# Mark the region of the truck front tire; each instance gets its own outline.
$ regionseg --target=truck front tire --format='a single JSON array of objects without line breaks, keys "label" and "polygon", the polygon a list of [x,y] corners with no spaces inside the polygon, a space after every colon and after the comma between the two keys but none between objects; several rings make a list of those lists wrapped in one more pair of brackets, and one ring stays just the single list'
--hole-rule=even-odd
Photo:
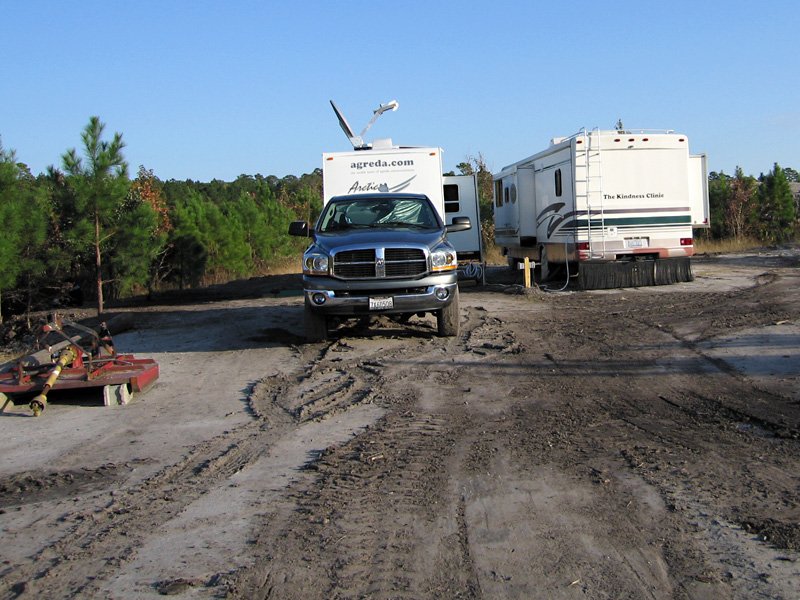
[{"label": "truck front tire", "polygon": [[453,294],[453,298],[450,304],[436,312],[438,335],[441,337],[451,337],[459,335],[459,294],[457,286]]},{"label": "truck front tire", "polygon": [[304,326],[305,338],[307,342],[318,342],[327,340],[328,328],[328,320],[325,314],[314,311],[306,301],[304,308]]}]

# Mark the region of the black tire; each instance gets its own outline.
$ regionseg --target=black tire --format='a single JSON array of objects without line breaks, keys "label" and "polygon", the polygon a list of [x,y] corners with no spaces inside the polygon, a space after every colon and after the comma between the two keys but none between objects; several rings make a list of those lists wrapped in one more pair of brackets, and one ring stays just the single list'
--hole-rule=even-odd
[{"label": "black tire", "polygon": [[445,307],[436,312],[438,335],[441,337],[452,337],[458,335],[460,326],[459,315],[459,294],[457,286],[454,291],[452,302]]},{"label": "black tire", "polygon": [[306,303],[304,306],[304,323],[305,339],[309,342],[318,342],[327,340],[328,330],[328,320],[326,315],[315,311]]}]

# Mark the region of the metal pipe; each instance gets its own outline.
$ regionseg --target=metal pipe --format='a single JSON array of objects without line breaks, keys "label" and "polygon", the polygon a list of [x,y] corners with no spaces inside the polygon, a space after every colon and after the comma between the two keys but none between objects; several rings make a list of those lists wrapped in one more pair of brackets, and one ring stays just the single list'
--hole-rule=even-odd
[{"label": "metal pipe", "polygon": [[73,362],[77,356],[76,348],[72,346],[61,351],[55,366],[48,377],[42,389],[41,393],[32,399],[29,405],[34,415],[38,417],[44,409],[47,403],[47,395],[55,384],[65,366],[69,363]]}]

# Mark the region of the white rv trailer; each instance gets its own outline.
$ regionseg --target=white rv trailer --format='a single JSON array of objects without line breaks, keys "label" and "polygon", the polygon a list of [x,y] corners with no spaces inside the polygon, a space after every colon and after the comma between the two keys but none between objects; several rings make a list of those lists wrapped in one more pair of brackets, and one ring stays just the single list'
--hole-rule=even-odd
[{"label": "white rv trailer", "polygon": [[549,148],[504,168],[494,176],[495,242],[504,249],[511,265],[527,257],[540,265],[542,279],[546,279],[555,266],[566,266],[583,288],[605,288],[663,284],[692,280],[689,258],[694,254],[692,228],[709,226],[706,155],[690,155],[687,135],[672,132],[584,130],[570,137],[553,139]]},{"label": "white rv trailer", "polygon": [[[354,147],[353,151],[323,153],[323,205],[335,196],[374,192],[403,192],[424,194],[431,200],[445,224],[450,223],[454,217],[468,216],[473,226],[468,230],[450,233],[447,237],[456,249],[459,260],[483,261],[477,182],[476,175],[443,176],[442,149],[433,147],[402,147],[393,145],[391,139],[376,139],[370,144],[364,143],[362,138],[369,125],[356,137],[338,107],[330,101],[342,128]],[[392,101],[374,111],[377,116],[381,110],[396,110],[398,102]]]},{"label": "white rv trailer", "polygon": [[446,176],[442,174],[442,150],[438,148],[404,148],[392,147],[389,140],[376,140],[371,149],[323,154],[323,205],[335,196],[371,192],[403,192],[424,194],[429,197],[444,223],[451,222],[453,217],[468,216],[474,227],[468,230],[449,234],[448,238],[456,249],[460,260],[482,260],[482,249],[476,175]]}]

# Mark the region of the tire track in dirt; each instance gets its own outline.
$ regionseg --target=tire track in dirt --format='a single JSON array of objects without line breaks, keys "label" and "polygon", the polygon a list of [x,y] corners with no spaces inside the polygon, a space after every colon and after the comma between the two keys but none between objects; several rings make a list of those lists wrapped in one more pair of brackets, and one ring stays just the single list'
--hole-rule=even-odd
[{"label": "tire track in dirt", "polygon": [[[687,561],[681,554],[694,557],[681,586],[690,595],[698,583],[726,584],[725,569],[735,566],[739,598],[768,589],[774,597],[792,597],[792,564],[777,562],[769,570],[777,576],[774,583],[764,581],[765,555],[780,556],[740,537],[735,524],[747,530],[774,527],[770,532],[774,542],[792,548],[798,538],[797,522],[792,515],[800,514],[795,493],[789,491],[796,487],[795,458],[799,451],[796,419],[785,412],[790,399],[761,391],[746,376],[704,355],[694,342],[681,336],[671,324],[681,322],[681,314],[701,312],[712,322],[720,323],[731,311],[728,303],[735,295],[710,294],[702,298],[679,295],[674,303],[638,302],[636,311],[625,311],[626,335],[632,340],[655,340],[666,335],[677,341],[687,358],[676,369],[668,363],[664,371],[669,377],[658,377],[657,367],[668,353],[674,362],[675,348],[653,344],[644,356],[626,350],[615,341],[614,362],[637,361],[645,374],[622,379],[615,377],[613,366],[605,374],[594,368],[587,381],[604,392],[593,405],[581,405],[596,414],[590,421],[605,423],[602,431],[588,427],[588,439],[575,430],[575,436],[598,448],[604,445],[624,459],[629,471],[657,489],[669,508],[684,524],[683,529],[694,541],[687,551],[665,553],[678,572]],[[744,294],[754,318],[743,311],[730,326],[749,327],[754,320],[765,324],[787,314],[781,306],[762,311],[764,304],[773,305],[767,287],[775,278]],[[617,319],[604,326],[589,325],[589,320],[579,321],[579,326],[593,327],[595,334],[613,342]],[[746,520],[749,514],[763,515],[760,524]]]},{"label": "tire track in dirt", "polygon": [[[103,587],[151,536],[190,504],[223,489],[231,476],[256,464],[279,437],[371,403],[385,409],[383,417],[345,442],[316,447],[296,480],[255,508],[246,562],[230,562],[234,570],[198,580],[160,582],[164,591],[206,586],[196,593],[240,598],[431,597],[613,597],[737,598],[767,594],[789,598],[782,583],[756,579],[766,573],[764,544],[736,531],[728,516],[737,514],[743,526],[791,541],[792,532],[781,527],[791,519],[766,521],[778,506],[789,516],[796,511],[796,440],[790,439],[797,422],[792,413],[786,426],[769,419],[747,419],[746,407],[762,397],[752,384],[709,366],[680,338],[686,313],[741,327],[749,320],[724,321],[735,309],[735,295],[635,292],[627,301],[622,294],[545,297],[546,312],[532,319],[524,304],[503,305],[503,314],[462,306],[462,335],[454,339],[435,338],[429,321],[399,329],[385,323],[378,334],[344,328],[328,343],[291,346],[294,367],[254,385],[249,402],[254,421],[192,448],[173,465],[135,487],[115,494],[102,509],[66,512],[71,529],[52,553],[42,552],[38,570],[29,564],[23,577],[0,575],[7,597],[98,596],[107,590]],[[753,294],[744,299],[756,313],[763,297]],[[785,315],[776,307],[768,318]]]},{"label": "tire track in dirt", "polygon": [[[687,598],[722,598],[726,596],[707,576],[716,570],[709,564],[700,543],[687,544],[685,526],[668,507],[648,497],[647,486],[642,486],[640,474],[626,463],[620,449],[637,443],[629,431],[620,431],[620,420],[606,411],[607,402],[587,401],[571,396],[572,390],[566,388],[553,407],[518,406],[510,420],[509,437],[517,442],[510,447],[511,464],[520,465],[521,479],[540,482],[546,492],[538,492],[536,506],[540,508],[539,523],[530,525],[548,538],[537,568],[550,564],[552,578],[544,589],[558,597],[557,582],[566,587],[573,581],[583,593],[591,595],[602,590],[610,597],[666,597]],[[557,525],[563,521],[573,527],[586,520],[583,531],[560,530]],[[603,556],[591,561],[591,547],[601,547]]]},{"label": "tire track in dirt", "polygon": [[[795,473],[790,472],[796,464],[796,416],[778,414],[764,420],[765,410],[754,411],[754,405],[776,408],[788,399],[762,393],[745,377],[728,369],[719,369],[678,332],[687,315],[701,314],[713,323],[745,328],[754,322],[768,324],[777,318],[797,317],[770,297],[769,287],[775,279],[763,280],[761,286],[744,294],[746,304],[756,317],[750,320],[746,311],[731,321],[738,294],[671,294],[667,296],[623,291],[615,294],[563,297],[534,327],[548,343],[541,355],[552,365],[551,372],[514,389],[527,397],[552,398],[548,403],[515,408],[512,430],[499,436],[516,438],[514,464],[536,464],[556,461],[559,471],[597,482],[604,488],[629,480],[646,482],[659,492],[666,504],[663,556],[673,579],[665,584],[678,597],[726,597],[725,568],[738,575],[744,595],[769,589],[778,597],[791,597],[791,561],[771,570],[777,580],[774,585],[763,580],[766,563],[753,557],[774,554],[757,548],[755,553],[715,520],[731,519],[732,509],[764,515],[775,509],[789,509],[786,518],[797,512]],[[775,539],[791,539],[791,534],[780,520],[771,519],[761,524]],[[485,445],[476,455],[487,472],[491,472]],[[781,437],[789,445],[776,451],[774,436]],[[745,468],[733,457],[746,457],[756,455]],[[644,588],[652,583],[653,572],[639,581]],[[649,472],[632,456],[642,453]],[[647,572],[630,569],[631,578],[641,577]],[[631,591],[622,578],[618,592]],[[598,518],[614,520],[610,513],[600,512]],[[743,481],[752,488],[742,498]],[[741,527],[760,527],[740,519]],[[745,433],[761,437],[753,442]],[[765,457],[771,457],[776,464],[766,464]],[[726,506],[729,512],[714,512]],[[765,501],[749,499],[750,494]]]},{"label": "tire track in dirt", "polygon": [[141,461],[133,460],[123,464],[108,463],[95,468],[69,469],[57,472],[45,473],[38,471],[28,471],[16,473],[0,478],[0,514],[4,513],[6,508],[12,509],[23,504],[35,503],[41,500],[62,498],[106,489],[129,474]]},{"label": "tire track in dirt", "polygon": [[259,415],[278,407],[284,411],[297,423],[325,419],[350,407],[382,399],[374,392],[384,384],[386,365],[399,356],[410,357],[414,355],[403,344],[397,343],[376,349],[371,348],[361,340],[350,340],[342,338],[327,343],[320,348],[318,344],[294,348],[298,367],[293,373],[272,377],[258,383],[258,392],[250,397],[251,411]]},{"label": "tire track in dirt", "polygon": [[[696,578],[724,582],[735,572],[737,597],[747,598],[768,591],[771,598],[792,598],[797,590],[792,591],[793,566],[781,560],[781,549],[796,549],[800,535],[795,515],[799,513],[796,494],[792,491],[796,480],[792,458],[800,449],[796,442],[747,433],[737,426],[737,414],[718,403],[688,396],[680,399],[684,406],[670,400],[647,415],[635,407],[613,406],[615,415],[624,425],[620,435],[619,452],[631,471],[658,490],[669,510],[693,527],[684,527],[699,548],[705,547],[703,560],[708,566]],[[746,531],[765,531],[756,542]],[[768,570],[774,578],[767,582],[762,574]],[[768,541],[775,549],[762,547]],[[708,436],[707,431],[715,431],[714,437]]]},{"label": "tire track in dirt", "polygon": [[[178,461],[135,486],[116,492],[98,508],[65,513],[60,520],[71,525],[55,543],[31,557],[31,561],[8,569],[2,579],[8,597],[57,596],[68,588],[71,596],[96,595],[104,590],[104,583],[118,571],[122,564],[133,560],[139,547],[194,502],[225,483],[230,477],[254,463],[267,452],[271,441],[290,429],[309,421],[322,421],[334,414],[376,399],[374,391],[384,385],[385,363],[402,354],[405,360],[417,360],[418,356],[401,340],[390,349],[369,350],[367,345],[339,340],[323,345],[294,346],[293,351],[298,359],[298,367],[292,375],[271,377],[254,385],[248,405],[255,420],[193,447]],[[423,448],[419,454],[412,453],[403,467],[407,469],[427,452]],[[422,437],[438,438],[427,430],[432,426],[421,424]],[[161,589],[171,589],[169,581],[161,581]],[[192,585],[218,585],[213,580]],[[435,346],[446,342],[434,340]]]},{"label": "tire track in dirt", "polygon": [[[135,486],[113,493],[99,508],[65,513],[59,520],[70,524],[66,532],[53,544],[35,554],[24,564],[13,565],[3,570],[2,583],[7,598],[59,596],[59,590],[70,589],[70,595],[91,595],[100,592],[103,581],[115,573],[121,564],[134,556],[137,549],[147,537],[160,529],[189,505],[253,463],[268,450],[269,443],[287,429],[308,420],[322,420],[339,411],[370,399],[372,382],[380,377],[380,362],[364,360],[349,370],[364,373],[357,377],[346,375],[344,369],[331,367],[344,349],[340,343],[334,342],[321,349],[308,346],[294,347],[299,359],[306,361],[298,372],[298,381],[288,398],[283,392],[288,378],[278,377],[256,384],[250,396],[250,408],[255,420],[189,449],[181,459]],[[46,494],[48,498],[76,492],[75,476],[53,474]],[[6,486],[13,493],[25,479],[17,477]],[[114,483],[105,475],[102,482],[92,484],[101,489]],[[327,395],[334,399],[330,402],[321,402]],[[272,402],[258,401],[264,397],[271,398]]]},{"label": "tire track in dirt", "polygon": [[[276,532],[266,523],[254,547],[270,551],[255,562],[261,566],[245,569],[226,580],[227,592],[235,597],[296,598],[362,597],[379,598],[418,598],[457,592],[464,597],[475,597],[476,580],[469,557],[465,526],[457,521],[459,507],[448,494],[451,456],[467,422],[452,415],[420,409],[419,402],[423,388],[452,385],[459,369],[453,367],[429,368],[450,356],[474,347],[493,352],[501,346],[484,347],[493,334],[505,335],[499,323],[480,310],[467,309],[461,336],[456,339],[429,338],[417,345],[400,344],[395,351],[363,351],[375,342],[344,337],[327,347],[321,360],[309,362],[305,374],[296,381],[285,381],[272,392],[272,399],[300,419],[305,400],[314,396],[309,392],[318,382],[321,389],[337,389],[330,381],[341,381],[347,373],[348,386],[340,396],[345,405],[351,401],[350,390],[369,388],[371,401],[378,401],[390,411],[376,424],[344,446],[329,449],[306,467],[316,475],[315,479],[293,489],[294,509]],[[355,357],[334,356],[337,344]],[[300,569],[295,561],[302,556]]]},{"label": "tire track in dirt", "polygon": [[[318,475],[313,484],[300,486],[294,493],[295,509],[278,532],[266,527],[254,547],[271,549],[262,566],[243,570],[228,581],[228,591],[236,597],[297,598],[356,597],[385,598],[451,597],[482,598],[479,577],[471,556],[469,526],[465,516],[465,500],[460,491],[464,473],[482,468],[489,441],[483,416],[463,412],[464,402],[458,396],[466,391],[458,380],[468,365],[487,359],[507,359],[524,350],[515,333],[485,310],[469,308],[462,322],[462,336],[453,340],[429,339],[421,347],[382,359],[381,377],[373,380],[373,393],[390,412],[377,424],[345,446],[329,450],[307,468]],[[336,366],[350,373],[364,364],[361,354],[353,364]],[[339,341],[358,348],[362,342],[347,338]],[[327,364],[316,364],[315,368],[326,372]],[[302,557],[301,568],[297,567],[297,557]]]},{"label": "tire track in dirt", "polygon": [[115,491],[99,509],[69,512],[58,518],[71,524],[66,533],[50,546],[40,551],[24,564],[15,565],[4,576],[5,597],[61,597],[65,588],[74,596],[90,596],[98,591],[98,583],[116,571],[120,564],[130,558],[145,538],[175,516],[186,506],[252,462],[264,450],[260,423],[251,423],[194,447],[179,461],[137,485],[122,491]]},{"label": "tire track in dirt", "polygon": [[[235,597],[248,598],[259,581],[270,582],[265,598],[325,598],[336,597],[413,598],[426,597],[439,572],[420,562],[420,555],[428,553],[439,562],[441,554],[458,553],[464,544],[441,548],[443,526],[439,521],[446,502],[446,469],[442,466],[454,443],[453,424],[444,418],[405,411],[388,415],[366,433],[346,446],[332,449],[309,467],[318,475],[313,483],[293,492],[295,510],[278,532],[265,530],[255,546],[270,549],[269,563],[262,572],[257,569],[239,575],[239,581],[229,589],[241,590]],[[293,561],[302,556],[302,569]]]}]

